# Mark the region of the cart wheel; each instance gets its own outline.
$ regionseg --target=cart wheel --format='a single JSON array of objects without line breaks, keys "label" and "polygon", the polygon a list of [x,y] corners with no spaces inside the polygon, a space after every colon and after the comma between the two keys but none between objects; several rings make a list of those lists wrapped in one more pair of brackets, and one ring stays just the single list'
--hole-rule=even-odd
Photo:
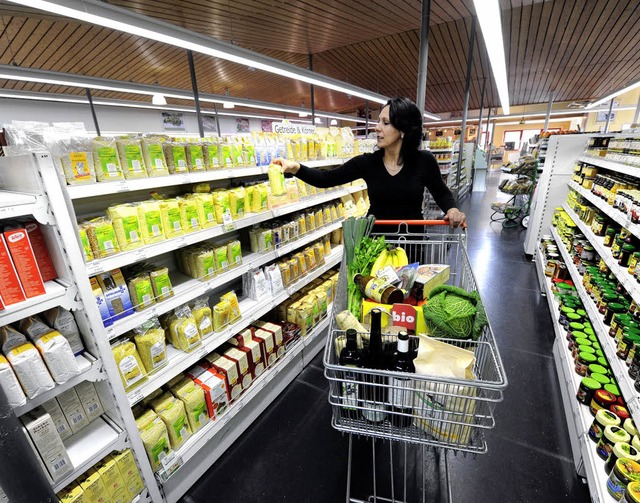
[{"label": "cart wheel", "polygon": [[522,221],[522,225],[524,228],[528,228],[529,216],[530,215],[528,215],[524,217]]}]

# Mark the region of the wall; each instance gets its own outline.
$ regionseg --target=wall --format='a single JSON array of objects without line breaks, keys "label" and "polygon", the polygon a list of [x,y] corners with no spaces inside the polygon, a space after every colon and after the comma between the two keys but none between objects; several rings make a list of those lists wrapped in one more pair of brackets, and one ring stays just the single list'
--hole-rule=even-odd
[{"label": "wall", "polygon": [[[635,115],[635,107],[637,106],[640,95],[640,89],[636,89],[616,97],[614,101],[619,104],[615,106],[634,107],[630,110],[623,110],[615,111],[615,119],[610,123],[609,132],[621,131],[624,125],[632,123]],[[598,132],[605,126],[606,122],[596,122],[597,117],[597,113],[589,113],[588,116],[585,130],[589,132]],[[600,106],[603,107],[608,107],[608,102]]]},{"label": "wall", "polygon": [[[95,131],[89,106],[84,104],[64,103],[11,99],[0,99],[0,125],[9,123],[13,120],[51,122],[83,122],[87,131]],[[162,116],[160,110],[140,109],[106,106],[96,106],[96,113],[101,132],[105,134],[128,132],[163,132]],[[184,112],[185,132],[166,133],[178,136],[185,133],[192,134],[198,134],[198,128],[195,113]],[[234,117],[219,117],[222,135],[236,134],[236,122]],[[250,131],[261,131],[261,119],[250,119]]]}]

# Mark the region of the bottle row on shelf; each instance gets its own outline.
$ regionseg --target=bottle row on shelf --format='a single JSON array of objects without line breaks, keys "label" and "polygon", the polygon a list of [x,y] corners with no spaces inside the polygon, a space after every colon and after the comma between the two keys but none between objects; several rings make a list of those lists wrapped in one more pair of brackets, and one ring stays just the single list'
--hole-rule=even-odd
[{"label": "bottle row on shelf", "polygon": [[590,156],[599,157],[618,163],[625,164],[634,167],[640,166],[640,137],[634,136],[595,136],[590,139],[585,153]]}]

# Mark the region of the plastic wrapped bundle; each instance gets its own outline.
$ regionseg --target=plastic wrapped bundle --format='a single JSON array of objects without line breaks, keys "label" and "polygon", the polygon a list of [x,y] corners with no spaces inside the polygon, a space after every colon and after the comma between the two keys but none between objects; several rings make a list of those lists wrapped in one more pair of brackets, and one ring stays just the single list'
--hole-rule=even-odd
[{"label": "plastic wrapped bundle", "polygon": [[179,205],[181,221],[181,225],[185,233],[186,232],[193,232],[201,229],[198,218],[197,204],[195,199],[179,197],[177,200]]},{"label": "plastic wrapped bundle", "polygon": [[146,423],[144,427],[139,427],[140,435],[152,468],[155,471],[160,468],[162,459],[171,452],[171,446],[166,425],[154,412],[153,414],[155,417]]},{"label": "plastic wrapped bundle", "polygon": [[241,244],[239,240],[235,240],[228,243],[227,248],[227,259],[230,267],[234,267],[238,266],[242,264],[242,255]]},{"label": "plastic wrapped bundle", "polygon": [[155,297],[151,283],[150,277],[148,273],[140,271],[127,278],[127,284],[133,306],[135,311],[141,311],[155,304]]},{"label": "plastic wrapped bundle", "polygon": [[70,137],[66,136],[59,136],[55,142],[56,146],[53,150],[60,156],[58,157],[64,175],[66,180],[69,185],[76,185],[92,183],[96,183],[96,178],[91,143],[90,139],[82,137]]},{"label": "plastic wrapped bundle", "polygon": [[212,194],[216,217],[217,222],[223,222],[224,216],[225,214],[229,216],[227,218],[231,217],[231,211],[229,193],[227,190],[216,190]]},{"label": "plastic wrapped bundle", "polygon": [[183,234],[184,230],[182,226],[180,207],[178,201],[175,199],[164,199],[160,201],[160,209],[163,229],[166,238],[169,239],[177,237]]},{"label": "plastic wrapped bundle", "polygon": [[85,229],[94,258],[98,259],[107,257],[121,251],[116,236],[115,230],[111,220],[105,217],[98,217],[80,225]]},{"label": "plastic wrapped bundle", "polygon": [[91,145],[96,177],[98,181],[106,181],[123,180],[124,176],[121,165],[117,149],[115,138],[97,137],[92,140]]},{"label": "plastic wrapped bundle", "polygon": [[136,204],[135,207],[137,212],[141,233],[142,239],[145,244],[150,244],[165,240],[163,225],[161,214],[161,210],[159,201],[153,200],[148,200]]},{"label": "plastic wrapped bundle", "polygon": [[168,334],[171,344],[177,349],[188,352],[201,344],[201,338],[197,326],[196,321],[188,305],[176,309],[173,314],[169,317],[169,327]]},{"label": "plastic wrapped bundle", "polygon": [[234,220],[244,217],[245,211],[245,189],[242,187],[237,187],[229,190],[229,196],[230,210],[233,221]]},{"label": "plastic wrapped bundle", "polygon": [[124,175],[126,179],[130,179],[147,178],[147,171],[142,150],[142,146],[139,139],[130,137],[122,137],[117,139],[116,144]]},{"label": "plastic wrapped bundle", "polygon": [[157,302],[163,301],[174,295],[171,281],[169,276],[167,267],[152,267],[147,269],[149,270],[149,274],[154,296]]},{"label": "plastic wrapped bundle", "polygon": [[172,397],[162,408],[158,408],[156,412],[167,428],[170,444],[173,449],[178,449],[191,434],[191,431],[183,402]]},{"label": "plastic wrapped bundle", "polygon": [[204,151],[202,145],[198,143],[191,143],[186,146],[187,162],[190,171],[194,172],[205,171],[205,164]]},{"label": "plastic wrapped bundle", "polygon": [[166,365],[168,361],[166,353],[165,333],[160,324],[157,318],[153,318],[142,325],[134,329],[135,334],[134,338],[137,349],[143,364],[149,374]]},{"label": "plastic wrapped bundle", "polygon": [[150,136],[142,139],[141,142],[147,173],[149,177],[164,176],[169,175],[169,171],[167,165],[163,147],[165,139],[159,136]]},{"label": "plastic wrapped bundle", "polygon": [[192,313],[196,322],[197,327],[201,337],[203,340],[214,334],[213,326],[212,311],[209,306],[207,297],[202,297],[194,300],[192,307]]},{"label": "plastic wrapped bundle", "polygon": [[122,251],[127,251],[138,248],[144,244],[141,235],[140,223],[136,206],[131,204],[120,204],[122,205],[112,206],[107,209],[107,213],[112,222],[118,243]]},{"label": "plastic wrapped bundle", "polygon": [[175,397],[183,403],[189,424],[193,433],[206,424],[209,419],[205,397],[204,390],[198,386],[189,378],[185,378],[172,388],[171,391]]},{"label": "plastic wrapped bundle", "polygon": [[186,148],[184,144],[177,142],[165,142],[163,145],[165,157],[168,169],[171,174],[182,173],[188,172],[187,157]]},{"label": "plastic wrapped bundle", "polygon": [[216,223],[215,212],[212,195],[209,193],[196,193],[187,195],[186,198],[194,201],[196,205],[198,223],[202,229],[208,228],[214,226]]},{"label": "plastic wrapped bundle", "polygon": [[116,364],[118,368],[124,386],[126,390],[130,389],[141,382],[146,379],[147,373],[134,343],[128,340],[123,340],[112,346],[112,350]]}]

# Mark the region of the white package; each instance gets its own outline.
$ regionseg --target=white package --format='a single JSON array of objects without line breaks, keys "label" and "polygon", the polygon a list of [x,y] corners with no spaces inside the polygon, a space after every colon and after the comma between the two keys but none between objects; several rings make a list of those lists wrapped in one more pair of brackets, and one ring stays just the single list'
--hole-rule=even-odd
[{"label": "white package", "polygon": [[272,295],[277,295],[284,290],[280,268],[277,265],[273,264],[266,267],[265,270],[265,274],[268,280]]},{"label": "white package", "polygon": [[27,339],[24,335],[8,325],[0,327],[0,343],[2,352],[6,355],[13,349],[23,344],[27,343]]},{"label": "white package", "polygon": [[38,338],[36,345],[42,356],[53,379],[59,384],[65,383],[70,379],[80,373],[78,365],[69,343],[58,331],[52,331]]},{"label": "white package", "polygon": [[271,294],[269,284],[262,269],[256,269],[248,272],[246,276],[249,295],[251,299],[259,301],[269,297]]},{"label": "white package", "polygon": [[23,405],[26,403],[26,397],[14,372],[10,365],[4,356],[0,354],[0,383],[9,403],[11,407],[15,407]]},{"label": "white package", "polygon": [[35,342],[38,338],[47,333],[51,331],[51,328],[45,324],[39,319],[35,316],[31,316],[21,320],[19,324],[19,328],[22,333],[27,335],[31,340]]},{"label": "white package", "polygon": [[89,424],[90,422],[86,414],[74,387],[56,396],[57,400],[64,414],[73,433],[76,433]]},{"label": "white package", "polygon": [[64,440],[72,435],[72,431],[57,400],[54,398],[43,403],[42,407],[51,417],[55,425],[56,429],[62,440]]},{"label": "white package", "polygon": [[29,343],[25,343],[14,348],[6,354],[7,359],[11,364],[16,375],[24,391],[28,398],[33,398],[55,387],[55,384],[40,354],[33,344]]},{"label": "white package", "polygon": [[77,355],[83,353],[85,349],[81,338],[80,332],[73,314],[69,311],[61,307],[55,307],[42,314],[47,323],[54,329],[61,333],[69,342],[74,355]]},{"label": "white package", "polygon": [[101,415],[104,411],[95,387],[93,383],[89,381],[84,381],[74,386],[77,394],[89,420],[92,421]]}]

